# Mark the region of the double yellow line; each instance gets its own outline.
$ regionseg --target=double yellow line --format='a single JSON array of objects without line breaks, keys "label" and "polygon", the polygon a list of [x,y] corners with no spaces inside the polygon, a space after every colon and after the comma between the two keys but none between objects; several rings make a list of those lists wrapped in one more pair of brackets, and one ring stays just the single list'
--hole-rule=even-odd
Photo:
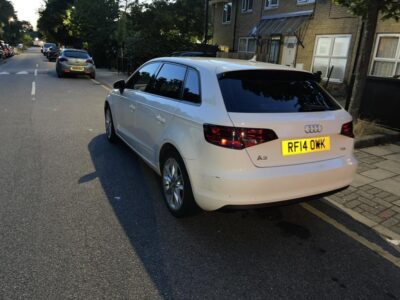
[{"label": "double yellow line", "polygon": [[343,225],[314,207],[306,203],[299,204],[306,210],[312,214],[316,216],[325,222],[331,225],[345,234],[358,242],[374,252],[400,268],[400,258],[396,257],[388,252],[378,245],[372,242],[361,236],[357,233],[349,229]]}]

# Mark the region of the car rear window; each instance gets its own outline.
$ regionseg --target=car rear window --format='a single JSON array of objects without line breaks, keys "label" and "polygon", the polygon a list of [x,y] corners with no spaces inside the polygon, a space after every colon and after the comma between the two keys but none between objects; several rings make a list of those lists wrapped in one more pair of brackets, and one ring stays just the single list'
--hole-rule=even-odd
[{"label": "car rear window", "polygon": [[226,72],[218,75],[219,83],[226,108],[228,112],[259,113],[283,113],[333,110],[340,109],[340,106],[334,101],[330,95],[323,90],[315,80],[312,74],[294,71],[260,70],[248,70],[240,71]]},{"label": "car rear window", "polygon": [[67,57],[73,58],[77,58],[86,59],[90,57],[88,53],[87,52],[77,51],[64,51],[63,55]]}]

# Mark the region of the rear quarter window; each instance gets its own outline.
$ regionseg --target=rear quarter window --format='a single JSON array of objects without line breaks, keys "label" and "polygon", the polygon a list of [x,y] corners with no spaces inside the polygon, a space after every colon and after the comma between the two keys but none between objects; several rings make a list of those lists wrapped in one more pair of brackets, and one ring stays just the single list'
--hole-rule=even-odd
[{"label": "rear quarter window", "polygon": [[326,91],[324,91],[314,79],[313,75],[306,72],[266,70],[248,70],[244,71],[236,71],[223,73],[218,75],[219,83],[224,102],[228,112],[259,113],[284,113],[333,110],[337,110],[341,108]]},{"label": "rear quarter window", "polygon": [[164,63],[156,77],[153,83],[149,85],[148,91],[155,94],[175,99],[180,99],[184,80],[186,72],[186,67],[181,65],[166,63]]},{"label": "rear quarter window", "polygon": [[199,103],[201,102],[200,89],[200,79],[197,71],[194,70],[190,68],[188,68],[185,81],[183,92],[182,100],[194,103]]}]

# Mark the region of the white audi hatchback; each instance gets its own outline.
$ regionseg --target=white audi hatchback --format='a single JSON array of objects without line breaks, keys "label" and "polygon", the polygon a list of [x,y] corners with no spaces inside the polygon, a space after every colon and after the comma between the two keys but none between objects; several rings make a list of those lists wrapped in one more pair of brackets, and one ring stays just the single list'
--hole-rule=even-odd
[{"label": "white audi hatchback", "polygon": [[126,81],[119,81],[114,84],[114,90],[107,96],[104,109],[107,139],[111,142],[121,139],[128,145],[151,167],[161,176],[163,194],[167,205],[172,214],[179,217],[191,214],[199,207],[205,210],[214,210],[228,206],[245,206],[271,203],[317,196],[347,187],[352,181],[357,165],[353,152],[352,117],[316,82],[313,74],[278,65],[239,60],[207,58],[171,57],[151,60],[142,66]]}]

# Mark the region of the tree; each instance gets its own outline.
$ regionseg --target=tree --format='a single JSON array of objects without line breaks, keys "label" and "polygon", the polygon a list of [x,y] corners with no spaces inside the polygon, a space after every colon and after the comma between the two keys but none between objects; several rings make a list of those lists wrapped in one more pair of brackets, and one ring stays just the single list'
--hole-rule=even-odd
[{"label": "tree", "polygon": [[335,0],[335,2],[348,8],[353,14],[361,17],[363,22],[363,30],[361,38],[360,52],[355,70],[355,77],[349,111],[353,117],[354,121],[358,121],[363,94],[365,88],[368,71],[368,68],[372,50],[377,23],[380,15],[383,20],[388,19],[394,19],[398,21],[400,17],[400,0]]},{"label": "tree", "polygon": [[39,9],[38,29],[45,37],[48,41],[57,42],[65,45],[69,45],[73,43],[74,39],[72,36],[71,27],[69,23],[64,23],[65,20],[68,20],[69,14],[72,9],[73,4],[74,0],[45,0],[45,7],[40,10]]}]

